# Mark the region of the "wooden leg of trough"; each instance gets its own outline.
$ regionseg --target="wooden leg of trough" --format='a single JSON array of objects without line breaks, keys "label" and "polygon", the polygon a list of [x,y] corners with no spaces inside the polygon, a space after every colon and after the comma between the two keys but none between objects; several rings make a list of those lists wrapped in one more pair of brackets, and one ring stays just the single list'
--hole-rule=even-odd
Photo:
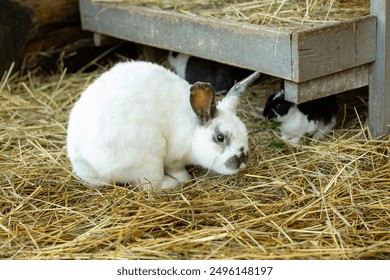
[{"label": "wooden leg of trough", "polygon": [[113,37],[112,37],[97,33],[93,33],[93,38],[94,44],[96,47],[100,47],[110,45],[117,44],[122,40],[117,39]]},{"label": "wooden leg of trough", "polygon": [[373,137],[377,137],[388,134],[390,133],[390,51],[390,3],[386,0],[376,0],[371,2],[371,14],[377,17],[377,33],[376,56],[376,61],[372,65],[370,70],[369,93],[369,125],[370,131]]}]

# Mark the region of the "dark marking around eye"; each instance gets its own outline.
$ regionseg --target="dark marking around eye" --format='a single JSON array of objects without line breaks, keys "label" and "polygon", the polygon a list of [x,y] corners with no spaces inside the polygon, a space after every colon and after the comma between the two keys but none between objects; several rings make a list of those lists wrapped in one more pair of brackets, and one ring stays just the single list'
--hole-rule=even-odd
[{"label": "dark marking around eye", "polygon": [[231,142],[231,136],[229,134],[225,134],[221,132],[220,133],[219,127],[216,127],[214,133],[213,137],[213,141],[219,145],[223,144],[225,146],[229,146]]}]

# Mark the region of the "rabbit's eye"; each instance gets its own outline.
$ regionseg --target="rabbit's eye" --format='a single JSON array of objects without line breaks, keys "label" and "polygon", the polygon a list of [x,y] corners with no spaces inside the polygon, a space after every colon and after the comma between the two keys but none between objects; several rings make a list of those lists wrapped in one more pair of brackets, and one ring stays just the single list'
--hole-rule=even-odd
[{"label": "rabbit's eye", "polygon": [[216,138],[218,142],[223,143],[225,138],[224,139],[224,135],[220,133],[218,133]]},{"label": "rabbit's eye", "polygon": [[279,110],[283,109],[285,107],[284,104],[279,103],[277,104],[276,105],[276,109]]}]

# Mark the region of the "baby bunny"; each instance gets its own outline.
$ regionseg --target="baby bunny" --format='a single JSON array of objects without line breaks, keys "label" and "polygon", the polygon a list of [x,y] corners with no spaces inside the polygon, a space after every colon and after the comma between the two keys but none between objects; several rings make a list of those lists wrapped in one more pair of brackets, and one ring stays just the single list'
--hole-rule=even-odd
[{"label": "baby bunny", "polygon": [[70,112],[67,137],[67,151],[74,173],[83,180],[95,186],[100,186],[114,182],[119,183],[133,182],[140,183],[142,188],[172,188],[192,178],[184,167],[189,164],[199,165],[221,174],[235,174],[246,166],[248,155],[248,142],[246,125],[235,115],[240,96],[248,85],[260,75],[256,72],[233,87],[224,99],[216,105],[214,88],[209,84],[200,82],[191,85],[172,72],[159,65],[148,62],[132,61],[119,63],[96,79],[83,93]]},{"label": "baby bunny", "polygon": [[271,120],[275,119],[281,123],[280,129],[282,136],[281,138],[291,143],[298,143],[302,136],[311,136],[317,140],[322,140],[326,133],[330,132],[334,127],[336,123],[336,116],[338,108],[336,97],[334,95],[314,100],[297,105],[284,99],[285,97],[284,89],[281,89],[270,96],[267,101],[263,113],[264,117]]},{"label": "baby bunny", "polygon": [[174,52],[170,52],[168,56],[168,61],[178,75],[190,83],[194,83],[199,80],[210,83],[214,88],[218,92],[226,93],[234,84],[236,82],[246,77],[252,73],[251,70],[243,69],[220,63],[181,53]]}]

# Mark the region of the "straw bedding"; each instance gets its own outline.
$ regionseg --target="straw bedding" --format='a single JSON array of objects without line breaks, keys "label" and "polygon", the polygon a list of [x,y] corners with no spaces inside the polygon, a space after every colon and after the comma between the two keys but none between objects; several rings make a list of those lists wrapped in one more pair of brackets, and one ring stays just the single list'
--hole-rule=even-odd
[{"label": "straw bedding", "polygon": [[333,0],[255,0],[251,1],[247,0],[220,0],[216,1],[200,0],[182,0],[178,1],[174,0],[91,0],[95,2],[127,3],[132,5],[150,7],[165,10],[169,10],[192,15],[220,18],[232,20],[240,22],[277,27],[292,27],[304,29],[329,23],[355,19],[369,14],[370,10],[370,0],[337,1]]},{"label": "straw bedding", "polygon": [[363,99],[351,97],[340,121],[339,128],[323,142],[307,141],[300,145],[285,145],[278,139],[278,132],[267,123],[258,119],[257,108],[263,106],[266,96],[277,87],[277,82],[271,79],[251,88],[244,97],[238,112],[250,130],[250,155],[248,167],[244,172],[233,176],[220,176],[195,167],[188,167],[195,179],[169,192],[137,191],[134,185],[95,188],[83,183],[73,176],[66,156],[65,143],[68,112],[80,93],[103,69],[87,74],[79,73],[44,76],[33,73],[22,75],[5,75],[0,84],[0,208],[0,258],[7,259],[388,259],[390,255],[390,212],[389,139],[375,140],[370,138],[365,123],[366,106]]}]

